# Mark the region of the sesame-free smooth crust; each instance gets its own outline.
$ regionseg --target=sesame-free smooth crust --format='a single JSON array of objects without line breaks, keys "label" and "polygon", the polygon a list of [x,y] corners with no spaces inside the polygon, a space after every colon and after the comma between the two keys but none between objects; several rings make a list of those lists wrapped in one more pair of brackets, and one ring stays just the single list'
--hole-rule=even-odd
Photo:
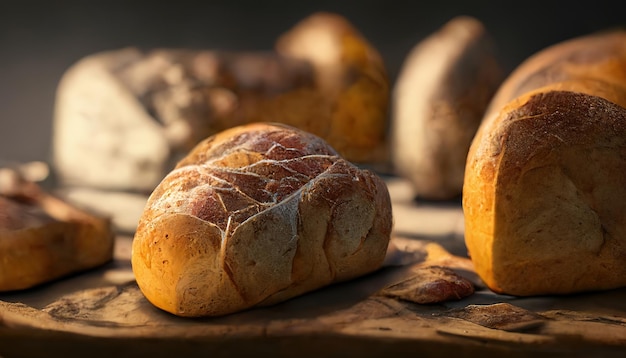
[{"label": "sesame-free smooth crust", "polygon": [[[512,74],[496,97],[473,142],[468,156],[463,195],[466,246],[478,273],[488,286],[496,292],[517,295],[565,294],[626,286],[626,124],[626,31],[592,35],[554,46],[533,57]],[[515,96],[506,103],[505,94]],[[522,95],[516,92],[521,88],[528,89]]]}]

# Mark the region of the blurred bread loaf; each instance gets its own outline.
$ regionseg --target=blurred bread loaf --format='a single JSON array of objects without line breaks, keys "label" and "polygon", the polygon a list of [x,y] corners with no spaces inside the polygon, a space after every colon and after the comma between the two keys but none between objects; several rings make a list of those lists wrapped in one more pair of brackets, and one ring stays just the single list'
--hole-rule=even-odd
[{"label": "blurred bread loaf", "polygon": [[[65,197],[83,205],[108,201],[111,192],[123,192],[130,196],[128,205],[102,205],[96,209],[106,211],[117,223],[141,210],[130,211],[126,208],[139,200],[131,194],[144,199],[181,158],[200,141],[227,128],[272,118],[322,137],[347,160],[364,164],[378,164],[387,160],[387,136],[389,82],[384,64],[379,53],[347,19],[335,14],[322,12],[313,14],[278,36],[274,48],[267,51],[240,51],[162,48],[144,51],[133,47],[112,50],[93,54],[81,59],[67,70],[59,84],[56,98],[52,145],[54,170]],[[126,230],[133,231],[135,226],[123,224]],[[109,207],[120,208],[112,213]]]},{"label": "blurred bread loaf", "polygon": [[[348,161],[364,164],[386,165],[388,160],[388,145],[387,141],[390,82],[382,56],[374,46],[346,19],[339,15],[326,12],[320,12],[307,17],[277,39],[276,46],[277,52],[285,57],[302,60],[312,65],[314,71],[316,87],[327,99],[330,111],[323,116],[311,115],[312,121],[320,121],[319,128],[310,132],[323,138]],[[290,124],[306,130],[308,129],[295,122]]]},{"label": "blurred bread loaf", "polygon": [[373,172],[360,169],[339,156],[335,150],[319,137],[283,124],[255,123],[228,129],[199,143],[160,183],[149,198],[134,237],[132,249],[132,266],[140,289],[155,306],[180,316],[219,316],[256,306],[273,304],[339,281],[348,280],[377,270],[383,263],[390,237],[392,215],[389,194],[383,181]]},{"label": "blurred bread loaf", "polygon": [[71,205],[49,194],[36,183],[23,176],[18,169],[6,167],[0,169],[0,291],[8,291],[26,289],[70,275],[100,266],[111,260],[113,256],[114,236],[109,219]]},{"label": "blurred bread loaf", "polygon": [[562,294],[626,286],[626,152],[626,33],[623,29],[591,34],[556,44],[530,57],[513,72],[497,93],[473,142],[468,156],[463,199],[466,244],[477,272],[489,287],[497,292],[516,295]]},{"label": "blurred bread loaf", "polygon": [[446,200],[457,198],[462,192],[465,163],[470,144],[483,117],[485,109],[502,80],[503,74],[496,56],[493,41],[482,23],[473,17],[459,16],[450,20],[434,33],[418,43],[406,57],[392,95],[392,109],[390,137],[391,155],[394,171],[411,183],[417,197],[434,200]]}]

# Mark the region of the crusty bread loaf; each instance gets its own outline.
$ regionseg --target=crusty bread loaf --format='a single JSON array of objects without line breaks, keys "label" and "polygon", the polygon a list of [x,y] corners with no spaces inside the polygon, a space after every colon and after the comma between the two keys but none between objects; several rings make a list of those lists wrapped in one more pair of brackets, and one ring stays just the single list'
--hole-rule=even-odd
[{"label": "crusty bread loaf", "polygon": [[347,280],[377,270],[383,262],[389,240],[392,223],[390,198],[385,184],[375,173],[358,168],[340,157],[325,141],[311,134],[285,125],[258,123],[233,128],[208,138],[196,146],[157,187],[149,198],[135,234],[132,249],[132,266],[138,285],[148,300],[161,309],[182,316],[214,316],[228,314],[255,306],[273,304],[338,281]]},{"label": "crusty bread loaf", "polygon": [[550,47],[531,57],[514,71],[495,96],[473,142],[468,156],[463,196],[466,243],[477,272],[489,287],[497,292],[516,295],[561,294],[626,286],[626,99],[626,31],[616,30],[577,38]]},{"label": "crusty bread loaf", "polygon": [[48,193],[37,184],[22,178],[18,172],[8,168],[1,168],[0,173],[0,292],[30,288],[75,273],[94,268],[108,262],[113,258],[114,234],[109,219],[76,207]]}]

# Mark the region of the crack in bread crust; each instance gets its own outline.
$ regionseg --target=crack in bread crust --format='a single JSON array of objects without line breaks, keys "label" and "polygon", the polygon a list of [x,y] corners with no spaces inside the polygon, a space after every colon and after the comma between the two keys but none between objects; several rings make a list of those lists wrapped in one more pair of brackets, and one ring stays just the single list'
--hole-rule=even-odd
[{"label": "crack in bread crust", "polygon": [[252,124],[225,131],[202,142],[168,174],[150,196],[133,241],[133,270],[144,295],[156,306],[181,316],[211,316],[227,314],[255,306],[273,304],[338,281],[350,279],[374,271],[382,265],[390,237],[392,223],[390,198],[385,183],[372,172],[360,169],[342,158],[320,138],[288,126],[269,124]]}]

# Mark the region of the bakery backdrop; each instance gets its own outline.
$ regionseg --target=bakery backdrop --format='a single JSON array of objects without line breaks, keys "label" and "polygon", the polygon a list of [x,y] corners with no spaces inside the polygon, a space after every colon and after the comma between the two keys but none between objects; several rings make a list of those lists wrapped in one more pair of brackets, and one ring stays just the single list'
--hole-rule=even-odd
[{"label": "bakery backdrop", "polygon": [[171,1],[16,1],[0,1],[0,159],[12,161],[48,160],[50,154],[52,118],[56,87],[65,70],[79,59],[95,52],[131,46],[147,49],[159,47],[247,50],[270,50],[277,36],[311,13],[323,10],[339,13],[351,21],[382,54],[392,80],[397,74],[405,56],[418,42],[456,15],[471,15],[482,21],[493,37],[502,63],[508,72],[529,55],[550,44],[583,34],[622,25],[626,22],[619,5],[604,4],[600,1],[584,2],[542,1],[532,2],[456,1],[397,1],[387,0],[339,1],[187,1],[183,0]]}]

